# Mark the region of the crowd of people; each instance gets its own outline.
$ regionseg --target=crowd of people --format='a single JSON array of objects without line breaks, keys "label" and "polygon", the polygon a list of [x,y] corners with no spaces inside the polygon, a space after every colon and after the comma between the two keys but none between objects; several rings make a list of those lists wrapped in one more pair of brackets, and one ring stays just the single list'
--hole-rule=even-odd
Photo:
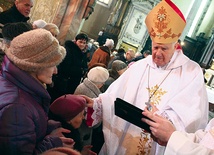
[{"label": "crowd of people", "polygon": [[[148,14],[145,20],[146,26],[152,41],[152,50],[137,52],[132,49],[125,50],[121,48],[116,50],[113,39],[106,37],[104,28],[99,34],[98,43],[91,39],[84,33],[77,34],[73,40],[66,40],[62,46],[57,39],[60,31],[56,24],[47,22],[41,18],[29,23],[30,11],[34,4],[34,0],[15,0],[14,4],[10,9],[0,13],[0,37],[3,41],[0,53],[1,58],[0,87],[0,154],[7,155],[32,154],[41,154],[46,155],[50,154],[89,155],[129,155],[136,154],[141,155],[148,154],[157,155],[188,154],[192,155],[199,154],[214,154],[214,128],[213,119],[208,123],[208,101],[201,67],[182,53],[182,49],[178,44],[179,38],[185,27],[186,21],[182,13],[176,5],[169,0],[163,0],[154,7]],[[141,121],[147,123],[150,127],[151,133],[115,115],[115,101],[117,97],[143,110]],[[114,56],[111,54],[115,50]]]}]

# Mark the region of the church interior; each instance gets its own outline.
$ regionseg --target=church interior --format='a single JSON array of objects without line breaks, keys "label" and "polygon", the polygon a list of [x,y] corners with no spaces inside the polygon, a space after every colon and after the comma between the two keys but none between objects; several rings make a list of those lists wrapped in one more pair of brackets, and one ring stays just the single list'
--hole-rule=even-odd
[{"label": "church interior", "polygon": [[[115,44],[115,49],[123,48],[126,49],[131,48],[135,50],[135,52],[140,52],[146,50],[151,50],[151,41],[144,22],[145,18],[148,13],[160,0],[51,0],[51,2],[47,0],[34,0],[34,4],[30,16],[30,22],[40,19],[56,24],[60,28],[60,33],[57,38],[62,45],[67,40],[73,40],[76,35],[80,32],[86,33],[91,39],[97,40],[99,31],[104,29],[106,37],[114,40]],[[208,96],[210,104],[210,115],[213,115],[214,107],[212,103],[214,104],[214,48],[214,0],[172,0],[182,11],[186,19],[187,24],[180,38],[183,51],[186,56],[198,63],[201,67],[205,69],[205,76],[207,83]],[[14,0],[0,0],[0,7],[4,10],[8,8],[13,4]]]}]

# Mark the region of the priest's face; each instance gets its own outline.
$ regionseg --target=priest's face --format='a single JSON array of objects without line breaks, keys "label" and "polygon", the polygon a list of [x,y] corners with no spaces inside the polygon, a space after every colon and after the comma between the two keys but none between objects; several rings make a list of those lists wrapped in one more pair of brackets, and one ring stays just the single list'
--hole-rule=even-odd
[{"label": "priest's face", "polygon": [[152,44],[152,56],[153,60],[156,64],[157,66],[161,67],[165,66],[169,62],[173,55],[175,51],[175,43],[165,44],[157,43],[153,41]]}]

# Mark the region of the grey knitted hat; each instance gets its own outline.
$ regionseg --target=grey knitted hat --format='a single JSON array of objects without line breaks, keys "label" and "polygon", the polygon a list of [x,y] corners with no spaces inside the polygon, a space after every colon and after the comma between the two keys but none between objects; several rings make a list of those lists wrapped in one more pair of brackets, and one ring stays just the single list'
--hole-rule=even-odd
[{"label": "grey knitted hat", "polygon": [[18,36],[13,39],[10,46],[5,52],[7,56],[15,65],[21,69],[26,71],[35,72],[41,69],[54,66],[59,64],[64,58],[66,54],[64,47],[60,46],[58,40],[54,37],[52,35],[49,31],[42,29],[36,29],[24,33]]}]

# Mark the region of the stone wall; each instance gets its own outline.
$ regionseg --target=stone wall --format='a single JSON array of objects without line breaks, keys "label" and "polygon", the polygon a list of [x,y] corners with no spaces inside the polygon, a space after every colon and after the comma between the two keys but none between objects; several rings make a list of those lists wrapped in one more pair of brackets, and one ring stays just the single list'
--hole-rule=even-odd
[{"label": "stone wall", "polygon": [[57,37],[61,44],[64,44],[64,41],[68,39],[74,39],[77,33],[83,17],[86,8],[88,3],[88,0],[35,0],[34,7],[32,8],[31,15],[31,22],[38,19],[42,19],[46,21],[47,22],[51,22],[55,24],[59,27],[60,31],[60,33],[58,37]]}]

